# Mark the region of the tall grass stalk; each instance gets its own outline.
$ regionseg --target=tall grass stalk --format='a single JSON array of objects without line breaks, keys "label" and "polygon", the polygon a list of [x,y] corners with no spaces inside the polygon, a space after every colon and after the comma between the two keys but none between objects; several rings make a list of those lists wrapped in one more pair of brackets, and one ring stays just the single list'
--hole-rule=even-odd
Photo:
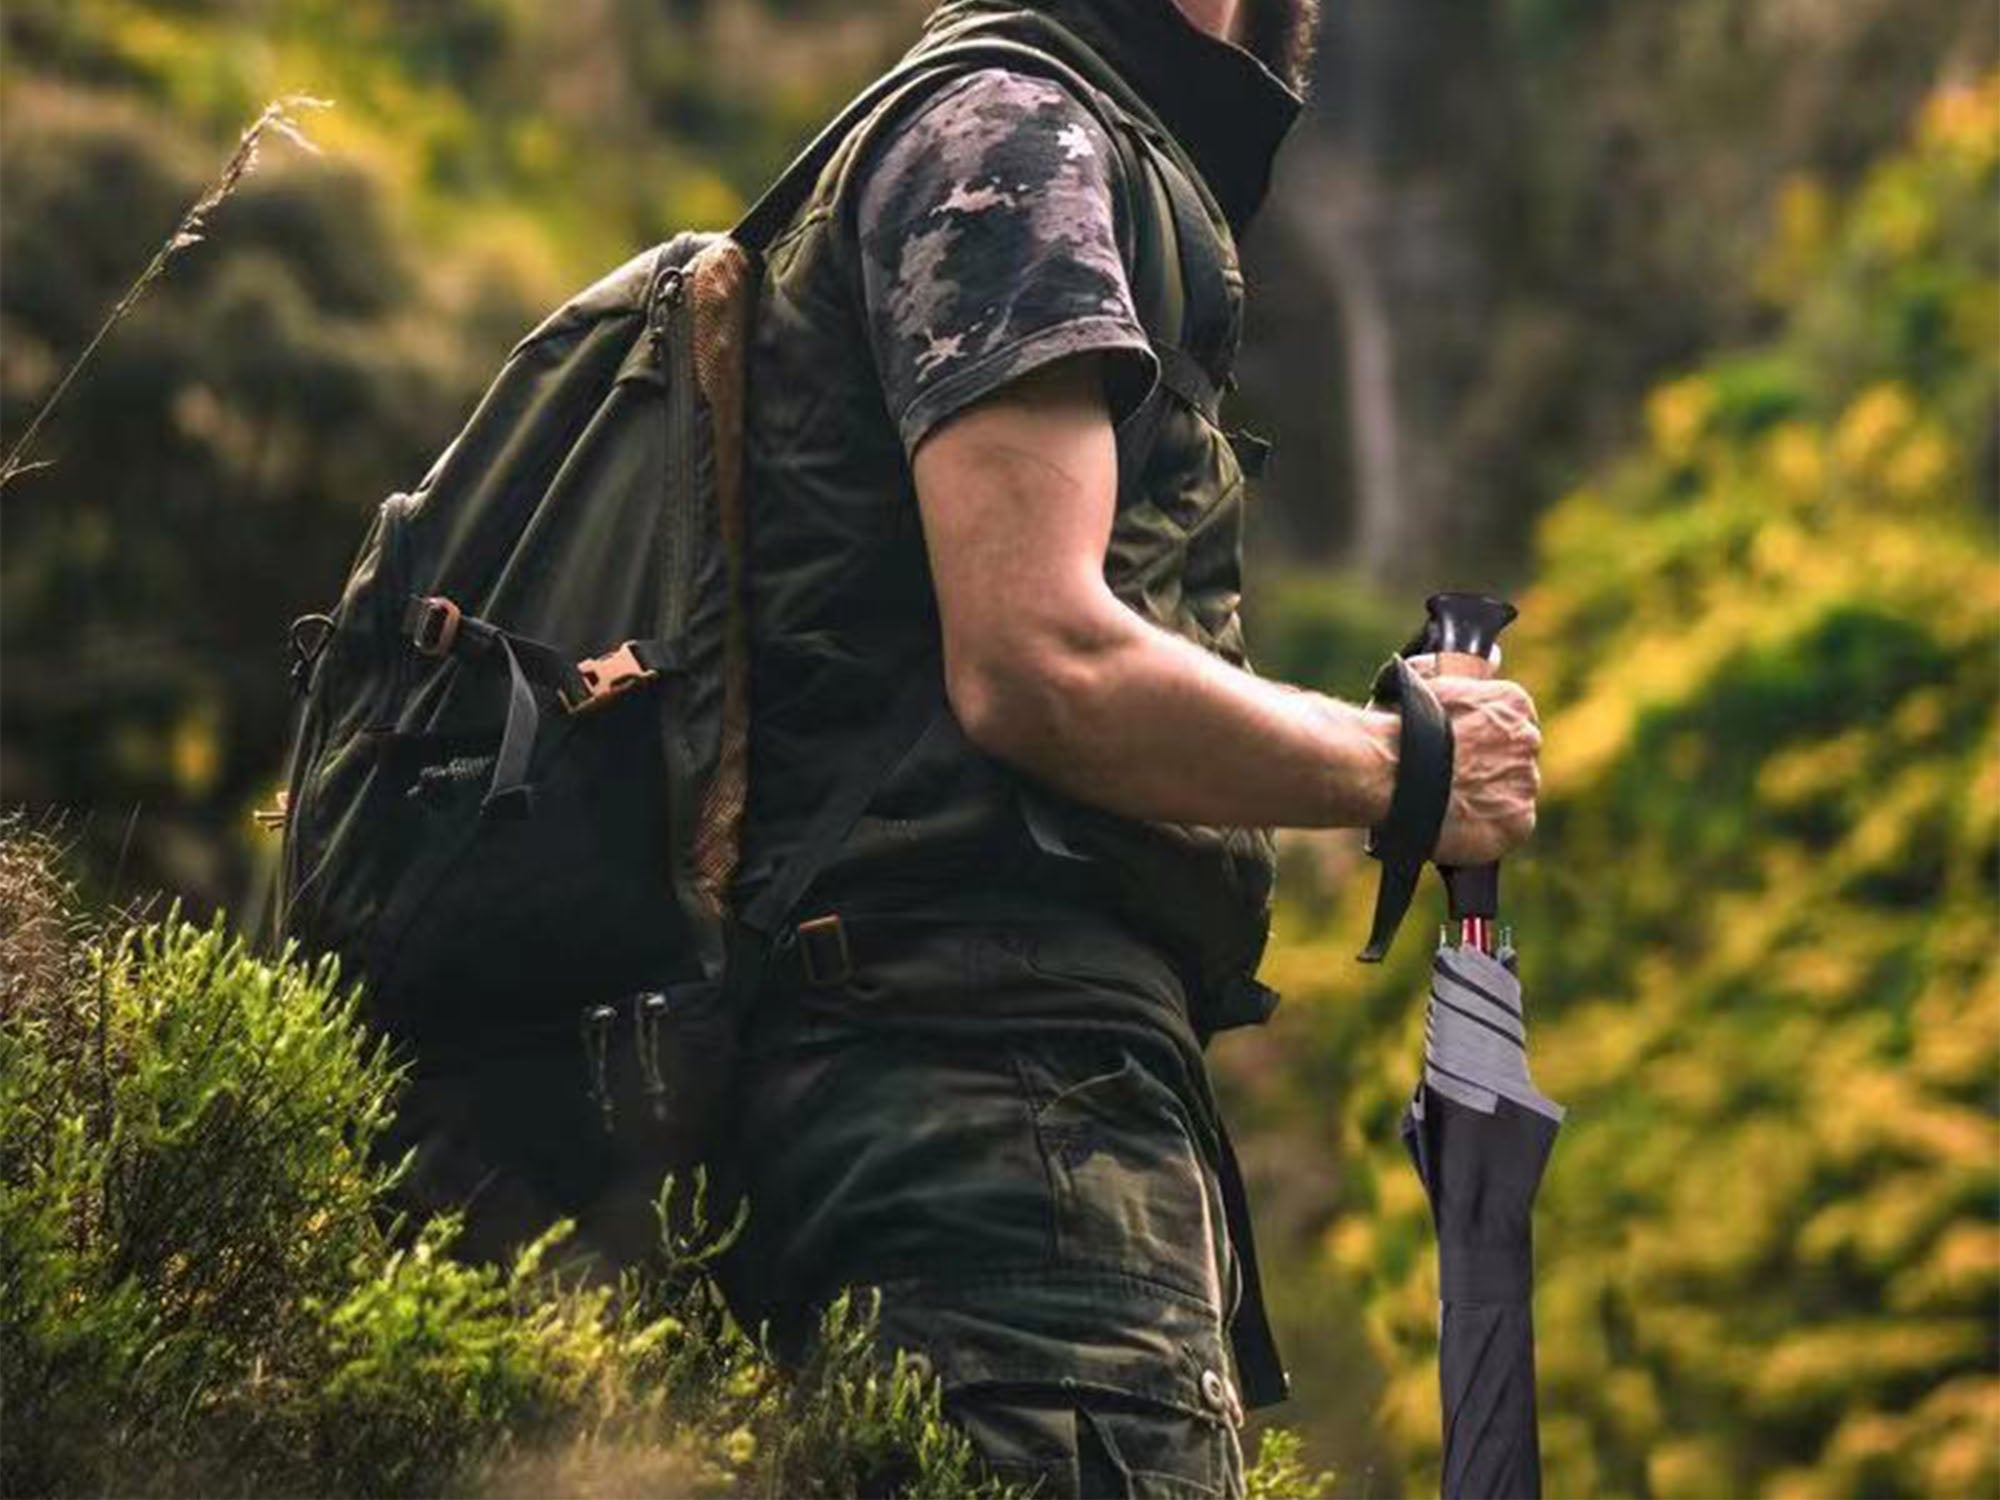
[{"label": "tall grass stalk", "polygon": [[49,466],[49,461],[27,461],[27,453],[36,436],[102,342],[166,270],[175,257],[205,240],[209,217],[257,167],[266,134],[278,134],[315,156],[320,150],[305,133],[298,117],[301,111],[331,108],[331,101],[297,93],[272,100],[243,133],[236,148],[219,175],[188,210],[50,393],[0,465],[0,491],[19,477]]}]

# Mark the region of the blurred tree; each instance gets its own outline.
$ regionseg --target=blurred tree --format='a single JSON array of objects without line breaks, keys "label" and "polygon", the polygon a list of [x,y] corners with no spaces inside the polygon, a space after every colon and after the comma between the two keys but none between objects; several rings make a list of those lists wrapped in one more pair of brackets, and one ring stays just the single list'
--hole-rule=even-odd
[{"label": "blurred tree", "polygon": [[1498,530],[1484,477],[1459,473],[1453,432],[1479,380],[1510,237],[1505,212],[1519,123],[1511,100],[1512,70],[1500,0],[1345,0],[1327,7],[1319,83],[1325,101],[1312,120],[1291,185],[1305,210],[1294,219],[1339,304],[1346,401],[1343,417],[1352,458],[1350,554],[1362,571],[1384,580],[1432,579],[1446,558],[1481,558]]},{"label": "blurred tree", "polygon": [[[7,669],[0,684],[8,799],[98,811],[90,838],[117,842],[128,806],[145,808],[133,877],[216,900],[232,872],[216,831],[237,825],[269,779],[285,732],[284,622],[333,595],[365,505],[418,472],[469,396],[491,346],[467,348],[466,333],[527,318],[528,305],[491,279],[437,298],[396,238],[378,190],[354,171],[273,162],[214,215],[209,242],[186,252],[106,344],[43,444],[52,467],[15,482],[6,497],[4,562],[0,562]],[[14,431],[214,170],[198,143],[131,102],[34,82],[10,90],[5,115],[13,147],[0,247],[9,272],[0,294],[0,386]]]},{"label": "blurred tree", "polygon": [[1835,190],[1850,184],[1939,77],[1974,77],[1997,56],[1991,18],[1952,0],[1857,0],[1833,6],[1786,0],[1628,0],[1614,7],[1545,0],[1389,5],[1376,0],[1327,0],[1316,104],[1282,162],[1271,211],[1245,247],[1254,295],[1243,390],[1282,450],[1268,487],[1275,514],[1257,540],[1267,557],[1340,559],[1385,582],[1498,586],[1521,578],[1534,512],[1634,435],[1631,416],[1647,386],[1706,347],[1759,335],[1772,321],[1758,260],[1801,172]]}]

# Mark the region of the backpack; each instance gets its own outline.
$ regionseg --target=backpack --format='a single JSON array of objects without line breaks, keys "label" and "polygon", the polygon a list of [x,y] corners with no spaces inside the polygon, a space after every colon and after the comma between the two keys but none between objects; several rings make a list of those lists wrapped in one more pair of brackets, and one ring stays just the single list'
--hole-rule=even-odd
[{"label": "backpack", "polygon": [[[562,306],[516,346],[465,427],[415,488],[380,505],[335,609],[292,626],[293,678],[303,700],[284,793],[275,921],[284,939],[339,956],[372,1025],[428,1061],[581,1037],[585,1085],[611,1125],[613,1034],[630,1027],[655,1159],[670,1167],[707,1155],[748,994],[772,939],[898,760],[944,708],[941,682],[917,677],[807,830],[796,855],[745,912],[729,903],[748,788],[749,666],[745,609],[744,456],[747,345],[763,256],[855,128],[876,128],[942,78],[995,64],[1058,78],[1102,114],[1099,87],[1034,47],[987,37],[916,51],[851,103],[728,234],[684,232],[633,259]],[[1150,137],[1110,122],[1113,137],[1155,184],[1154,245],[1179,240],[1164,276],[1221,273],[1188,265],[1187,215],[1199,210],[1186,174],[1137,160]],[[1162,343],[1166,382],[1212,409],[1217,393],[1191,358]]]}]

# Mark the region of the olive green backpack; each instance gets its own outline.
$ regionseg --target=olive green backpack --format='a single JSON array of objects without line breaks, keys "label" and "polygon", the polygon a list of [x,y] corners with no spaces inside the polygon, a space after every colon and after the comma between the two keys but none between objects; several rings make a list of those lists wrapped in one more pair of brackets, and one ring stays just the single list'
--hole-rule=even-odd
[{"label": "olive green backpack", "polygon": [[[743,435],[748,340],[765,246],[784,228],[857,125],[872,130],[943,79],[983,66],[1061,77],[1089,104],[1098,88],[1037,49],[989,36],[914,52],[836,118],[731,234],[684,233],[635,258],[558,309],[516,347],[465,427],[415,489],[380,505],[336,609],[293,625],[294,677],[304,700],[285,795],[276,918],[283,937],[341,957],[346,973],[363,981],[370,1022],[428,1057],[580,1032],[608,1112],[604,1058],[615,1036],[637,1036],[638,1070],[673,1157],[700,1158],[742,1007],[737,1002],[767,945],[898,758],[943,707],[939,683],[915,680],[803,839],[801,850],[748,911],[732,912],[729,896],[747,795],[748,686]],[[1165,253],[1159,299],[1181,306],[1186,214],[1198,211],[1185,173],[1143,165],[1129,97],[1104,115],[1132,165],[1162,183],[1153,248],[1181,239],[1182,257]],[[1164,381],[1212,409],[1217,395],[1194,360],[1163,340]]]}]

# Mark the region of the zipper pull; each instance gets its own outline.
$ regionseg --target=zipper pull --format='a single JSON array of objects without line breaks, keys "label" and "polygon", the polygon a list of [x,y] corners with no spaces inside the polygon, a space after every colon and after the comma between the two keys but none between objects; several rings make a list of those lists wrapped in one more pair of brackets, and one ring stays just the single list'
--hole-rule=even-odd
[{"label": "zipper pull", "polygon": [[674,265],[661,274],[650,299],[648,330],[650,351],[655,362],[664,365],[667,355],[666,351],[669,315],[683,302],[685,286],[685,269]]},{"label": "zipper pull", "polygon": [[607,1135],[614,1131],[614,1107],[608,1078],[609,1042],[611,1028],[617,1018],[614,1007],[601,1004],[585,1008],[582,1018],[582,1032],[589,1097],[599,1106],[603,1129]]},{"label": "zipper pull", "polygon": [[655,1120],[662,1123],[666,1117],[666,1086],[659,1052],[660,1034],[670,1004],[666,994],[653,992],[639,995],[635,1000],[634,1013],[638,1060],[645,1092]]},{"label": "zipper pull", "polygon": [[303,697],[309,692],[318,662],[330,643],[337,627],[334,618],[324,614],[307,614],[294,621],[288,630],[288,644],[291,655],[289,680],[295,697]]}]

